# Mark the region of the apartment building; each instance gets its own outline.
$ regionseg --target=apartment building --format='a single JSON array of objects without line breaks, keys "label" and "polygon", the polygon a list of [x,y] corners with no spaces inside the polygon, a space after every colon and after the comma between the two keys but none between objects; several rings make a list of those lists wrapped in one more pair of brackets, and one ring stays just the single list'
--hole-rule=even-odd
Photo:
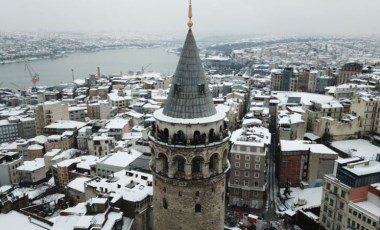
[{"label": "apartment building", "polygon": [[233,144],[230,152],[231,172],[228,184],[230,197],[229,202],[230,205],[235,205],[241,207],[246,207],[258,209],[263,207],[264,201],[264,196],[266,188],[266,176],[265,172],[266,166],[267,154],[270,142],[270,134],[267,128],[260,127],[255,127],[251,128],[247,128],[236,130],[232,135],[231,140]]},{"label": "apartment building", "polygon": [[59,101],[49,101],[37,105],[34,109],[35,118],[36,134],[40,135],[44,134],[44,127],[50,124],[55,121],[62,120],[68,120],[70,119],[69,114],[68,105],[63,103]]},{"label": "apartment building", "polygon": [[356,157],[352,158],[336,160],[333,175],[325,175],[324,179],[325,183],[323,190],[320,218],[320,223],[321,229],[333,229],[337,230],[350,229],[356,229],[377,230],[380,226],[380,194],[379,190],[380,174],[380,162],[374,161],[363,161],[361,158]]}]

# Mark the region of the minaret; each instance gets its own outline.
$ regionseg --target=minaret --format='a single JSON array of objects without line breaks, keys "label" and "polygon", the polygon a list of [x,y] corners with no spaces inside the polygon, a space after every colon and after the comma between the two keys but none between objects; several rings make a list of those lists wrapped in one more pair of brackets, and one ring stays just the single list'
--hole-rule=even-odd
[{"label": "minaret", "polygon": [[224,227],[226,173],[229,169],[228,155],[230,134],[228,130],[225,113],[221,110],[215,108],[208,86],[194,37],[191,29],[193,25],[191,4],[190,0],[189,13],[188,32],[177,68],[175,73],[167,100],[163,109],[157,110],[154,114],[155,121],[149,134],[152,153],[151,167],[154,179],[153,188],[153,214],[155,230],[166,230],[179,229],[183,230],[206,229],[220,230]]}]

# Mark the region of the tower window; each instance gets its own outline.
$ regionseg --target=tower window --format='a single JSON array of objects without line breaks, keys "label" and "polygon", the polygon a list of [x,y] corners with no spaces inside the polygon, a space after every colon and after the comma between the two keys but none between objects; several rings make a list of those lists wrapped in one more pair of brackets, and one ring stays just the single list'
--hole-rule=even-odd
[{"label": "tower window", "polygon": [[185,172],[185,161],[183,160],[178,160],[178,172]]},{"label": "tower window", "polygon": [[180,192],[182,191],[178,192],[178,196],[181,197],[182,197],[182,192]]},{"label": "tower window", "polygon": [[195,207],[195,212],[201,212],[201,205],[200,204],[196,204]]},{"label": "tower window", "polygon": [[182,88],[180,84],[178,83],[177,82],[174,86],[174,92],[176,95],[180,95],[178,94],[180,93]]},{"label": "tower window", "polygon": [[166,200],[167,199],[163,198],[163,207],[164,209],[168,209],[168,205]]},{"label": "tower window", "polygon": [[199,197],[199,193],[200,195],[199,191],[196,191],[196,197]]},{"label": "tower window", "polygon": [[198,90],[199,94],[204,94],[205,92],[205,85],[203,84],[198,84]]}]

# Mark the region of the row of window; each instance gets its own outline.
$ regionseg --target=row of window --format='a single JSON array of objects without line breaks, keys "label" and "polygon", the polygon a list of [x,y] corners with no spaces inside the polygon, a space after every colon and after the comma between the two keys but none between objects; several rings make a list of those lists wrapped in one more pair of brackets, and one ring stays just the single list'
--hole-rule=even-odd
[{"label": "row of window", "polygon": [[[249,180],[243,180],[243,185],[246,186],[250,186]],[[255,187],[259,187],[259,182],[258,181],[254,181],[254,185]],[[235,179],[235,184],[238,185],[239,185],[240,180],[239,179]]]},{"label": "row of window", "polygon": [[[244,171],[244,175],[245,177],[249,177],[250,176],[250,172],[248,171]],[[256,172],[254,174],[254,178],[259,178],[260,177],[260,173]],[[236,170],[235,171],[235,176],[240,176],[240,171]]]},{"label": "row of window", "polygon": [[[352,229],[363,230],[368,230],[368,228],[363,227],[365,226],[360,225],[360,223],[356,223],[355,221],[350,219],[349,217],[347,220],[347,225],[351,227]],[[369,222],[367,221],[368,224],[371,224],[372,222],[372,226],[375,227],[376,227],[376,223],[377,225],[376,221],[373,221],[373,222],[369,219],[368,218]]]},{"label": "row of window", "polygon": [[[246,161],[250,161],[251,158],[250,157],[252,156],[248,155],[243,155],[246,157],[244,157]],[[236,160],[240,160],[241,159],[240,154],[235,154],[235,158]],[[255,156],[255,160],[256,162],[260,162],[261,157],[259,156]]]},{"label": "row of window", "polygon": [[369,217],[368,219],[367,216],[361,213],[351,209],[350,207],[349,209],[349,213],[353,215],[355,217],[356,217],[364,222],[368,222],[366,223],[371,224],[371,222],[374,227],[376,226],[376,221],[372,221]]},{"label": "row of window", "polygon": [[340,190],[340,197],[345,198],[346,194],[347,193],[343,190],[341,190],[336,186],[332,186],[330,183],[326,182],[326,189],[337,195],[338,195],[339,191]]},{"label": "row of window", "polygon": [[[244,163],[244,168],[246,169],[250,169],[250,163]],[[255,164],[254,168],[256,169],[254,170],[260,170],[260,164]],[[240,162],[235,162],[235,166],[236,168],[240,168]]]}]

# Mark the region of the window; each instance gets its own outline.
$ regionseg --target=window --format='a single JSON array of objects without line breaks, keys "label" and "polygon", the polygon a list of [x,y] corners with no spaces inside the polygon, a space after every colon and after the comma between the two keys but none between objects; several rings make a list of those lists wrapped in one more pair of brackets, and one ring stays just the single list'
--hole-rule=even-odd
[{"label": "window", "polygon": [[235,162],[235,167],[238,168],[240,167],[240,162]]},{"label": "window", "polygon": [[244,186],[249,186],[249,181],[248,180],[244,180]]},{"label": "window", "polygon": [[344,209],[344,202],[340,202],[340,206],[339,207],[340,209]]},{"label": "window", "polygon": [[182,197],[182,192],[180,192],[182,191],[178,192],[178,196],[181,197]]},{"label": "window", "polygon": [[357,212],[355,211],[353,211],[353,215],[356,217],[357,216]]},{"label": "window", "polygon": [[245,177],[249,177],[249,171],[245,171],[244,174]]},{"label": "window", "polygon": [[164,209],[168,209],[168,205],[166,200],[167,199],[163,198],[163,207]]},{"label": "window", "polygon": [[335,185],[334,188],[334,192],[333,190],[334,194],[337,194],[338,193],[338,189]]},{"label": "window", "polygon": [[245,163],[245,168],[248,169],[250,168],[250,163]]},{"label": "window", "polygon": [[196,204],[195,207],[195,212],[201,212],[201,205],[200,204]]},{"label": "window", "polygon": [[235,179],[235,184],[238,185],[239,185],[239,179]]},{"label": "window", "polygon": [[332,199],[329,200],[329,205],[332,206],[334,205],[334,200]]},{"label": "window", "polygon": [[344,198],[346,194],[346,192],[342,190],[341,191],[341,197],[343,197]]},{"label": "window", "polygon": [[258,170],[260,169],[260,164],[255,164],[255,169]]},{"label": "window", "polygon": [[256,180],[254,183],[255,188],[256,187],[260,186],[259,185],[259,184]]},{"label": "window", "polygon": [[326,183],[326,189],[329,190],[330,190],[331,185],[329,184],[331,183]]},{"label": "window", "polygon": [[259,173],[255,173],[254,176],[254,178],[259,178]]},{"label": "window", "polygon": [[250,160],[250,155],[245,155],[245,160],[248,161]]},{"label": "window", "polygon": [[260,156],[256,156],[255,159],[256,162],[260,162]]},{"label": "window", "polygon": [[235,156],[236,157],[234,158],[239,160],[240,158],[240,154],[236,154]]},{"label": "window", "polygon": [[235,170],[235,176],[239,176],[240,174],[241,173],[237,170]]},{"label": "window", "polygon": [[196,195],[195,193],[196,197],[199,197],[199,193],[200,195],[199,191],[196,191]]},{"label": "window", "polygon": [[341,221],[342,219],[342,215],[340,214],[338,214],[338,221]]}]

